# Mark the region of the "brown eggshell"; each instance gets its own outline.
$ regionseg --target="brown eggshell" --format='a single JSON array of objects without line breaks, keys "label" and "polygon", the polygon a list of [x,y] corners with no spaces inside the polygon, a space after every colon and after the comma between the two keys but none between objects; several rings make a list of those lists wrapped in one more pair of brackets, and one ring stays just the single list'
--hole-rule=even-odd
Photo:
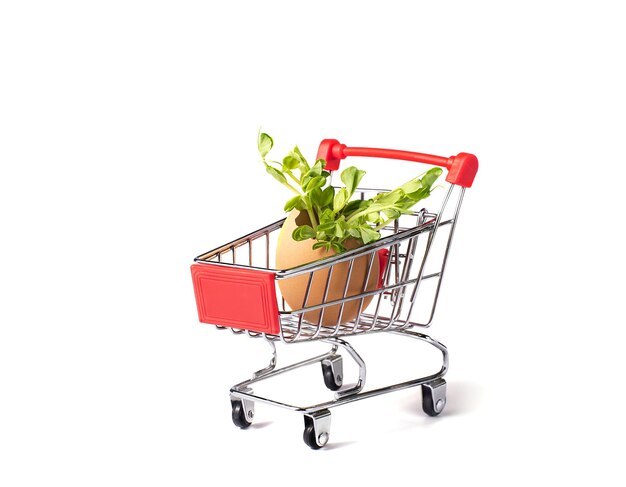
[{"label": "brown eggshell", "polygon": [[[289,214],[279,234],[277,246],[276,262],[279,269],[288,269],[335,255],[335,250],[327,251],[323,249],[311,249],[316,240],[294,241],[291,236],[294,229],[300,224],[311,224],[306,212],[295,210]],[[306,307],[312,306],[342,298],[349,270],[349,261],[334,265],[327,296],[324,301],[324,292],[330,268],[322,269],[314,272]],[[310,273],[277,281],[283,297],[291,309],[296,310],[302,308]],[[354,262],[346,296],[353,296],[363,292],[363,286],[367,272],[369,256],[358,257]],[[345,302],[341,316],[341,323],[349,322],[357,317],[361,300],[357,299]],[[333,326],[337,324],[341,305],[334,305],[323,309],[322,325]],[[375,252],[366,291],[376,290],[379,277],[380,267],[378,253]],[[317,310],[305,313],[304,319],[314,324],[318,323],[321,311]],[[366,309],[374,297],[370,296],[363,299],[362,312]],[[352,240],[344,243],[350,249],[358,247],[359,242]]]}]

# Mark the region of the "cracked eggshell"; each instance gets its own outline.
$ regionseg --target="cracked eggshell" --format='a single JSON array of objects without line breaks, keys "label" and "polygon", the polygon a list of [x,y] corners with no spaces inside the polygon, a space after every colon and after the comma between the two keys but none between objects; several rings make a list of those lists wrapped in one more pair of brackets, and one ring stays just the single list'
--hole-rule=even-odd
[{"label": "cracked eggshell", "polygon": [[[291,236],[295,228],[300,224],[311,224],[307,214],[294,209],[286,219],[278,237],[276,256],[277,269],[285,270],[336,255],[334,250],[312,249],[315,240],[294,241]],[[324,292],[329,272],[329,267],[314,272],[308,299],[305,306],[312,306],[342,298],[348,277],[349,262],[334,264],[326,299],[324,301]],[[277,281],[282,295],[291,309],[296,310],[303,307],[310,272],[301,275]],[[369,261],[369,254],[355,259],[349,281],[346,297],[354,296],[362,292]],[[361,298],[345,302],[339,323],[345,323],[355,319],[358,315]],[[321,323],[324,327],[337,325],[341,309],[341,304],[325,307]],[[374,258],[367,284],[366,291],[376,290],[379,278],[380,266],[378,253],[374,253]],[[305,313],[304,319],[314,324],[319,322],[321,309]],[[360,242],[350,239],[345,245],[350,249],[358,247]],[[374,296],[363,298],[362,313],[366,309]]]}]

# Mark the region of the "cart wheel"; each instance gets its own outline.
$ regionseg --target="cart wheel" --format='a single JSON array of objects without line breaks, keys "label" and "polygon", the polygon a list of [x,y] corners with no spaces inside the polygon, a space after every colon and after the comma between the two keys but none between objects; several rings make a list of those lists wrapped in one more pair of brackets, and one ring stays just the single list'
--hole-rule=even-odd
[{"label": "cart wheel", "polygon": [[321,362],[324,381],[327,388],[332,391],[337,391],[343,386],[343,363],[341,355],[337,355],[330,359],[326,359]]},{"label": "cart wheel", "polygon": [[304,443],[314,450],[320,449],[328,443],[330,426],[330,413],[327,409],[308,415],[304,415],[305,425],[303,436]]},{"label": "cart wheel", "polygon": [[320,449],[323,445],[318,444],[316,436],[314,426],[309,426],[304,429],[303,439],[305,443],[311,448],[315,450]]},{"label": "cart wheel", "polygon": [[423,411],[430,416],[438,416],[443,410],[446,404],[446,384],[445,380],[440,378],[432,382],[422,385],[422,397],[423,401],[422,403]]},{"label": "cart wheel", "polygon": [[[240,428],[244,429],[250,426],[251,422],[248,418],[249,414],[244,407],[243,402],[239,400],[231,401],[232,407],[232,419],[234,424]],[[251,414],[249,419],[252,419]]]}]

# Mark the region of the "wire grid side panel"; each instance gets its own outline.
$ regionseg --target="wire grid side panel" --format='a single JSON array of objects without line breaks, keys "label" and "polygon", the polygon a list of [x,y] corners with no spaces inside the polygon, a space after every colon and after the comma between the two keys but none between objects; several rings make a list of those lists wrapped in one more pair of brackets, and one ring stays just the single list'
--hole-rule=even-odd
[{"label": "wire grid side panel", "polygon": [[449,222],[438,226],[437,232],[429,232],[408,241],[405,247],[400,251],[400,267],[405,272],[400,274],[400,278],[406,285],[401,287],[390,297],[394,308],[391,314],[387,316],[395,326],[403,327],[414,326],[429,326],[432,321],[436,304],[436,300],[442,277],[443,261],[452,226]]},{"label": "wire grid side panel", "polygon": [[[308,340],[411,326],[409,316],[415,309],[417,284],[420,277],[425,277],[424,271],[430,267],[422,265],[433,225],[424,227],[429,230],[410,237],[402,237],[403,232],[408,233],[416,227],[435,220],[437,216],[423,211],[403,218],[383,230],[383,237],[393,235],[399,237],[384,247],[387,254],[387,262],[377,262],[381,249],[372,250],[366,256],[377,255],[375,263],[368,257],[367,264],[376,269],[376,280],[381,285],[365,286],[365,280],[360,281],[363,288],[356,294],[351,293],[338,296],[335,290],[320,300],[319,291],[314,300],[308,300],[308,295],[303,298],[303,306],[294,310],[284,305],[281,321],[284,339],[288,341]],[[331,278],[326,267],[322,278],[319,269],[300,276],[301,280],[310,281],[309,287],[324,285],[319,279],[326,280],[326,286],[338,276],[337,271]],[[340,308],[352,308],[353,316],[345,323],[346,314],[341,314]],[[354,279],[355,274],[350,275],[345,268],[340,274],[347,287],[347,275]],[[354,313],[354,308],[358,308],[358,314]],[[426,276],[429,281],[434,276]],[[362,260],[367,257],[357,258]]]},{"label": "wire grid side panel", "polygon": [[380,318],[389,321],[390,326],[403,328],[414,326],[427,327],[431,325],[436,307],[449,251],[464,192],[463,188],[451,185],[445,193],[439,215],[423,211],[417,213],[417,226],[426,225],[430,222],[439,222],[427,232],[405,241],[395,254],[394,271],[390,277],[391,280],[405,285],[390,293],[390,301],[393,306],[391,313]]},{"label": "wire grid side panel", "polygon": [[259,268],[260,269],[271,269],[275,268],[275,260],[277,241],[280,227],[266,230],[263,229],[250,236],[243,237],[227,245],[200,258],[201,261],[212,262],[227,264],[234,264],[238,266]]}]

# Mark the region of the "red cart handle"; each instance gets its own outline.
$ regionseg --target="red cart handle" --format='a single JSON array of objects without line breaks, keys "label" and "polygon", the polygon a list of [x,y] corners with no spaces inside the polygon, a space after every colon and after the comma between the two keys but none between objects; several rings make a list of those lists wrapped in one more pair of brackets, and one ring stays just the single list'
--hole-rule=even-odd
[{"label": "red cart handle", "polygon": [[478,168],[478,161],[475,155],[467,153],[460,153],[449,158],[413,152],[387,149],[352,147],[348,147],[334,139],[325,139],[321,142],[316,159],[322,159],[326,161],[325,169],[331,171],[338,170],[340,161],[349,156],[373,157],[404,160],[429,164],[444,167],[449,171],[445,181],[465,187],[471,187]]}]

